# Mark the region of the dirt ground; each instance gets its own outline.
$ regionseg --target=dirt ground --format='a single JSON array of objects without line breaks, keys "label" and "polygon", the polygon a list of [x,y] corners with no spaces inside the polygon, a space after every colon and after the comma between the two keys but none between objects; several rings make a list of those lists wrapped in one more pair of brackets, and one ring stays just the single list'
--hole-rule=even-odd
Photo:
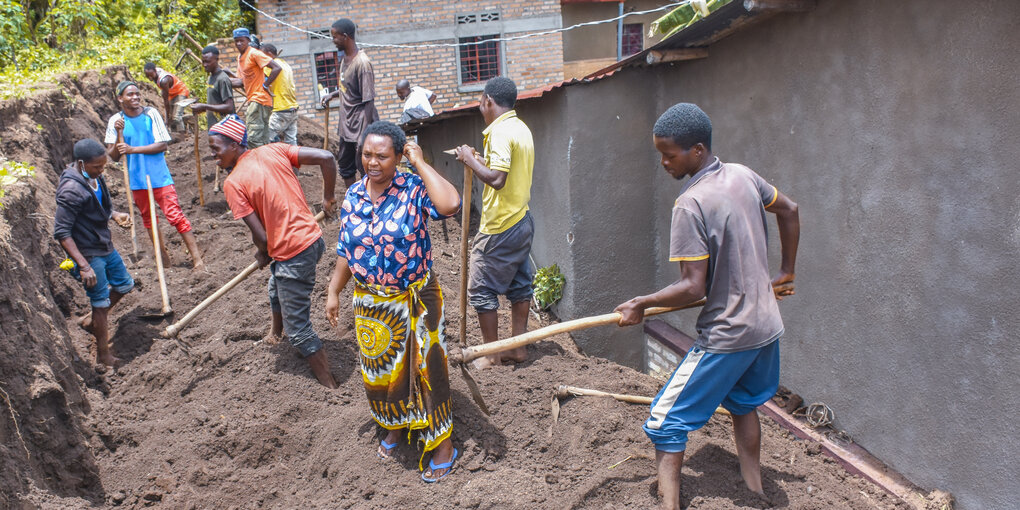
[{"label": "dirt ground", "polygon": [[[336,257],[329,249],[320,262],[313,300],[313,324],[323,340],[340,388],[332,391],[320,386],[290,345],[257,343],[268,329],[267,270],[257,272],[195,320],[180,336],[190,352],[159,336],[168,322],[146,322],[139,315],[160,309],[159,289],[149,243],[139,235],[144,260],[128,267],[139,285],[112,313],[113,349],[127,363],[117,371],[96,370],[92,338],[73,323],[89,306],[77,282],[56,267],[63,256],[52,237],[53,184],[60,169],[70,161],[70,143],[85,135],[101,139],[107,117],[115,110],[109,90],[124,70],[87,74],[40,99],[0,106],[0,147],[10,159],[34,159],[40,171],[33,182],[9,195],[10,205],[3,212],[12,234],[0,270],[2,325],[0,329],[0,384],[10,395],[10,412],[0,405],[0,508],[158,507],[163,508],[457,508],[586,509],[650,508],[656,505],[654,453],[641,429],[648,407],[588,397],[566,400],[555,425],[551,418],[552,388],[561,384],[652,396],[662,382],[625,367],[581,354],[567,335],[529,346],[529,362],[474,373],[493,415],[487,417],[476,407],[458,371],[451,370],[455,408],[454,445],[461,453],[454,472],[439,484],[425,485],[418,476],[419,450],[404,442],[393,460],[379,460],[374,453],[381,434],[368,413],[353,336],[349,289],[343,293],[340,328],[330,328],[324,315],[325,289]],[[906,508],[872,484],[853,476],[763,416],[763,498],[745,489],[739,475],[728,418],[717,416],[691,439],[683,472],[683,503],[690,508]],[[192,223],[209,269],[193,273],[180,237],[163,223],[172,260],[166,277],[177,319],[254,260],[248,230],[231,216],[222,194],[213,194],[214,164],[203,134],[201,147],[206,206],[199,206],[192,139],[180,135],[166,155],[186,214]],[[460,224],[451,218],[446,241],[441,222],[430,224],[437,275],[444,291],[449,332],[457,332]],[[299,176],[313,209],[321,202],[321,178],[316,167],[303,167]],[[120,167],[110,164],[106,173],[116,207],[126,207]],[[115,244],[125,259],[132,249],[129,232],[113,226]],[[301,143],[321,147],[322,137],[313,124],[302,124]],[[469,311],[468,334],[473,344],[480,338],[474,313]],[[336,240],[337,224],[326,224],[327,246]],[[551,320],[534,315],[532,329]],[[502,330],[509,330],[505,308],[501,313]],[[67,104],[52,105],[63,94]]]}]

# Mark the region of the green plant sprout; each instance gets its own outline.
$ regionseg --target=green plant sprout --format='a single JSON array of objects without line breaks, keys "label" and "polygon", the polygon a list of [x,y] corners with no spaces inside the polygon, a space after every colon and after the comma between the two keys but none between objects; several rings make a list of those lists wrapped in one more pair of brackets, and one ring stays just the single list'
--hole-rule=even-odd
[{"label": "green plant sprout", "polygon": [[541,310],[546,310],[562,298],[562,291],[565,284],[565,277],[559,270],[558,265],[554,265],[538,269],[533,282],[534,296],[536,303]]}]

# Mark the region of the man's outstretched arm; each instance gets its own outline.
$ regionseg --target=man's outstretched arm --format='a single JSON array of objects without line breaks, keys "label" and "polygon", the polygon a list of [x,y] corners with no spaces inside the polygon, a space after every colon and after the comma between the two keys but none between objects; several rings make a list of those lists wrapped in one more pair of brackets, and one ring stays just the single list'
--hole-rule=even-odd
[{"label": "man's outstretched arm", "polygon": [[638,324],[643,320],[645,310],[652,307],[680,307],[691,303],[705,296],[707,279],[708,259],[706,258],[701,260],[680,262],[681,276],[680,280],[652,294],[636,297],[620,305],[614,310],[622,315],[619,325],[624,326]]},{"label": "man's outstretched arm", "polygon": [[319,166],[323,179],[323,210],[329,218],[335,214],[336,208],[335,190],[337,171],[336,161],[331,152],[321,149],[306,147],[300,147],[298,154],[298,165],[315,165]]}]

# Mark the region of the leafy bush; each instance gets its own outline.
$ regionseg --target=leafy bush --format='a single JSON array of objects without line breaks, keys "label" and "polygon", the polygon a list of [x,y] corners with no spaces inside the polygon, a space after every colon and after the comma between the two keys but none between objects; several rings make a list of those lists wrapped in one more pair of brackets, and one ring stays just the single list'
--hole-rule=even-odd
[{"label": "leafy bush", "polygon": [[537,271],[533,283],[533,291],[536,302],[540,309],[545,310],[557,302],[562,298],[562,291],[565,284],[565,276],[561,274],[557,264],[542,268]]},{"label": "leafy bush", "polygon": [[724,5],[728,4],[732,0],[705,0],[701,2],[689,2],[676,8],[665,15],[655,20],[650,24],[649,37],[653,37],[662,34],[664,39],[700,20]]},{"label": "leafy bush", "polygon": [[[34,176],[35,172],[34,166],[29,165],[16,161],[11,161],[0,158],[0,200],[4,197],[8,188],[13,184],[22,179]],[[0,202],[0,207],[4,207],[2,201]]]}]

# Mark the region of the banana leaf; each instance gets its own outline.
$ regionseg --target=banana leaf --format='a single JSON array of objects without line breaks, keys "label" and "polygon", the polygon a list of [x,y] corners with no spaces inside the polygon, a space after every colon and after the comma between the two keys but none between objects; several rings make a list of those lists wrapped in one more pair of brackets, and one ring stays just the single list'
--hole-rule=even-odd
[{"label": "banana leaf", "polygon": [[[695,6],[693,0],[680,6],[661,17],[651,23],[649,33],[649,37],[654,37],[660,34],[664,34],[663,39],[664,39],[685,28],[691,25],[704,17],[703,11]],[[706,0],[705,5],[709,14],[715,11],[733,0]]]}]

